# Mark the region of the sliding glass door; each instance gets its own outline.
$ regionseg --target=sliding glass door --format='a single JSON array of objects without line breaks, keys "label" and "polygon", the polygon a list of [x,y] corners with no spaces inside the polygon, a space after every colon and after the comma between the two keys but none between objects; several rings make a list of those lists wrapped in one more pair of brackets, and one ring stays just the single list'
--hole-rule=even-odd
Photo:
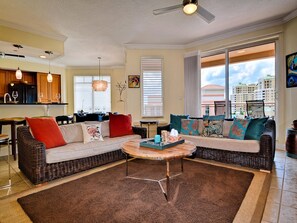
[{"label": "sliding glass door", "polygon": [[265,116],[274,117],[275,115],[275,42],[260,44],[249,46],[242,46],[234,48],[225,49],[223,54],[222,52],[201,57],[201,114],[211,115],[224,113],[226,117],[237,117],[242,118],[247,115],[246,108],[246,101],[253,100],[264,100],[265,106]]}]

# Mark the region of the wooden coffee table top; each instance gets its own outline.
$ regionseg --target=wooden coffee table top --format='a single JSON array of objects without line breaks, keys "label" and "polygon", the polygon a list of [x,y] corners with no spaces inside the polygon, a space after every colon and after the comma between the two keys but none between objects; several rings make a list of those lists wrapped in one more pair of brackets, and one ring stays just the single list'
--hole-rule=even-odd
[{"label": "wooden coffee table top", "polygon": [[185,143],[181,144],[162,150],[153,149],[145,147],[141,147],[140,144],[141,140],[130,140],[122,145],[122,151],[127,154],[131,155],[132,157],[144,159],[159,160],[168,160],[182,158],[188,156],[189,156],[194,152],[196,151],[196,146],[194,143],[187,141]]}]

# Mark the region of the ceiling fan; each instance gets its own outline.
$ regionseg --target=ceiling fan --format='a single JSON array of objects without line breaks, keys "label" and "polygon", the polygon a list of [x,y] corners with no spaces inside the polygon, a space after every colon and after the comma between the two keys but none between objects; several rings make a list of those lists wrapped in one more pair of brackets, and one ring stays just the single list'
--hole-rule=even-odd
[{"label": "ceiling fan", "polygon": [[198,4],[198,0],[183,0],[183,3],[178,5],[175,5],[163,8],[153,10],[153,14],[155,15],[159,15],[171,12],[182,8],[185,14],[190,15],[195,13],[195,12],[203,19],[207,22],[210,23],[215,20],[215,16],[207,10]]}]

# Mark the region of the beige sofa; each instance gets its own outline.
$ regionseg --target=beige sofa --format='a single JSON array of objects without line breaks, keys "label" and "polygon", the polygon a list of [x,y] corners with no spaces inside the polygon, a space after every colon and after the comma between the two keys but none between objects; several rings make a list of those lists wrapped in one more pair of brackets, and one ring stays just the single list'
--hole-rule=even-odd
[{"label": "beige sofa", "polygon": [[[266,122],[264,131],[261,136],[259,141],[257,140],[244,140],[232,139],[228,138],[230,128],[233,122],[233,119],[225,119],[223,123],[223,138],[205,137],[201,136],[181,135],[184,139],[191,141],[195,143],[197,147],[195,157],[205,159],[213,160],[226,163],[235,164],[242,166],[268,171],[272,169],[275,152],[275,121],[270,119]],[[203,132],[204,127],[202,118],[192,118],[194,119],[198,119],[199,122],[198,127],[199,133]],[[157,129],[158,134],[160,134],[162,130],[170,131],[170,125],[160,126]]]},{"label": "beige sofa", "polygon": [[101,122],[101,130],[104,141],[95,141],[84,143],[83,133],[81,123],[76,123],[67,125],[59,126],[63,136],[67,144],[65,146],[61,146],[49,149],[46,149],[44,143],[40,142],[33,138],[28,126],[22,126],[17,129],[18,147],[18,162],[20,170],[29,178],[32,183],[38,184],[66,176],[85,170],[125,158],[125,157],[121,150],[121,144],[129,140],[137,139],[146,137],[146,128],[136,127],[132,127],[134,134],[130,135],[121,136],[113,138],[109,138],[109,121]]}]

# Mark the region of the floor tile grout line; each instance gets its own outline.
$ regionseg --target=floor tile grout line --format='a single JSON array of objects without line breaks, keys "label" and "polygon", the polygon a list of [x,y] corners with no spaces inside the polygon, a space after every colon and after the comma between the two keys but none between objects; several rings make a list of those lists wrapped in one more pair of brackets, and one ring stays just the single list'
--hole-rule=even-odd
[{"label": "floor tile grout line", "polygon": [[279,223],[281,211],[282,202],[282,198],[283,194],[284,186],[285,173],[286,165],[287,158],[285,155],[284,169],[283,169],[282,184],[281,191],[280,200],[280,204],[278,210],[279,208],[278,213],[277,222]]}]

